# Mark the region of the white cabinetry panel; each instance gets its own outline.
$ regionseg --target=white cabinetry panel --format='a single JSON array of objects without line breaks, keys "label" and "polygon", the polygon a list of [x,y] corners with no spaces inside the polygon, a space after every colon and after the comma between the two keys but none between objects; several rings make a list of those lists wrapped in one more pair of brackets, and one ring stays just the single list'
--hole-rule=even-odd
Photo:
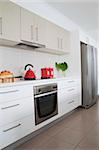
[{"label": "white cabinetry panel", "polygon": [[69,53],[71,48],[70,47],[71,43],[70,45],[71,41],[70,43],[71,39],[70,37],[71,33],[68,31],[67,31],[64,29],[50,22],[47,22],[46,29],[46,48],[49,49],[51,53],[62,54],[64,54]]},{"label": "white cabinetry panel", "polygon": [[21,8],[21,40],[30,42],[40,44],[45,45],[45,35],[46,21],[42,18],[33,13],[28,11],[28,10]]},{"label": "white cabinetry panel", "polygon": [[0,30],[1,38],[7,40],[9,40],[17,42],[20,40],[20,7],[14,4],[14,3],[3,1],[1,1],[0,4]]},{"label": "white cabinetry panel", "polygon": [[30,85],[26,86],[24,85],[22,86],[16,86],[4,88],[0,88],[0,103],[4,103],[9,101],[16,100],[22,98],[29,97],[33,97],[33,93],[32,95],[33,90],[31,86]]},{"label": "white cabinetry panel", "polygon": [[79,106],[80,106],[81,98],[80,99],[81,95],[80,90],[78,85],[78,81],[76,80],[66,80],[64,81],[59,81],[58,86],[58,94],[59,110],[59,114],[61,115],[65,114]]},{"label": "white cabinetry panel", "polygon": [[27,97],[28,98],[19,99],[21,100],[11,101],[6,103],[0,104],[0,126],[2,126],[9,123],[13,121],[15,121],[30,115],[33,114],[34,114],[34,104],[32,99]]},{"label": "white cabinetry panel", "polygon": [[32,131],[33,133],[34,122],[33,117],[32,115],[28,117],[21,120],[19,120],[15,122],[13,122],[7,125],[2,127],[1,129],[0,127],[0,149],[4,148],[5,147],[14,142],[15,142],[25,136],[31,133]]},{"label": "white cabinetry panel", "polygon": [[35,17],[33,13],[26,10],[22,8],[21,9],[21,40],[32,42],[33,42],[34,38],[34,33],[35,21]]}]

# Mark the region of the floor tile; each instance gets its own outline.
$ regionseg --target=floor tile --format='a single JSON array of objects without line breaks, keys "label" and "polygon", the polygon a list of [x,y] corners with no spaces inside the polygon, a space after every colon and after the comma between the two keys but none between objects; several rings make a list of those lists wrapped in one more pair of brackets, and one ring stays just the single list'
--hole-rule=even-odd
[{"label": "floor tile", "polygon": [[23,144],[15,149],[16,150],[34,150],[39,147],[40,147],[48,142],[51,138],[52,137],[48,136],[47,132],[43,132],[45,133],[42,133],[34,138],[30,140],[24,144]]},{"label": "floor tile", "polygon": [[89,136],[91,135],[87,136],[83,141],[82,139],[81,143],[77,146],[84,149],[93,150],[99,150],[99,137],[95,136]]},{"label": "floor tile", "polygon": [[99,136],[99,124],[97,122],[93,127],[89,134],[89,135],[98,136]]},{"label": "floor tile", "polygon": [[73,150],[92,150],[90,149],[86,148],[88,149],[78,147]]},{"label": "floor tile", "polygon": [[58,140],[66,142],[70,144],[72,144],[76,146],[78,143],[79,145],[79,142],[83,139],[85,135],[84,132],[72,130],[70,129],[64,129],[62,132],[55,135],[54,138]]},{"label": "floor tile", "polygon": [[44,146],[41,146],[43,147],[36,149],[39,150],[73,150],[74,149],[74,145],[69,144],[63,141],[58,140],[56,139],[52,139],[49,143]]}]

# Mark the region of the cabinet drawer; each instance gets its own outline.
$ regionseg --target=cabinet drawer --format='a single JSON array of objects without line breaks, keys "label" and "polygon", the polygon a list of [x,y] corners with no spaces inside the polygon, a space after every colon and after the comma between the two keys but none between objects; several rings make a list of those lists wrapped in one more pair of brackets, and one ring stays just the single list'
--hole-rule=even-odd
[{"label": "cabinet drawer", "polygon": [[75,97],[67,102],[67,110],[68,112],[71,111],[79,106],[78,100],[78,96],[75,96]]},{"label": "cabinet drawer", "polygon": [[67,102],[66,100],[65,102],[60,104],[59,111],[60,115],[63,115],[73,110],[79,106],[78,99],[76,98],[77,99],[73,99]]},{"label": "cabinet drawer", "polygon": [[58,95],[59,109],[59,111],[60,115],[61,115],[65,114],[74,109],[79,105],[78,101],[79,97],[79,95],[77,95],[77,87],[74,88],[62,89],[57,92],[59,92]]},{"label": "cabinet drawer", "polygon": [[23,119],[24,120],[21,120],[14,122],[2,127],[1,129],[0,127],[0,149],[1,149],[9,145],[10,144],[11,144],[16,141],[29,134],[32,133],[34,124],[33,116],[32,115],[28,117]]},{"label": "cabinet drawer", "polygon": [[1,104],[0,105],[0,126],[2,126],[11,122],[13,122],[22,118],[30,115],[33,114],[34,106],[33,106],[34,104],[32,99],[27,97],[28,98],[26,98],[19,100],[9,102]]},{"label": "cabinet drawer", "polygon": [[21,98],[30,97],[31,96],[32,98],[32,93],[33,91],[32,86],[27,86],[23,85],[25,86],[17,86],[2,88],[0,88],[0,103],[6,103],[4,102],[15,100]]},{"label": "cabinet drawer", "polygon": [[66,94],[67,100],[68,101],[76,97],[77,95],[77,87],[71,87],[73,88],[68,88],[66,89],[66,93],[67,95]]},{"label": "cabinet drawer", "polygon": [[77,96],[77,87],[72,87],[74,88],[70,87],[72,88],[66,88],[58,90],[58,99],[60,103],[64,101],[66,101],[70,100],[74,97]]},{"label": "cabinet drawer", "polygon": [[59,81],[58,84],[58,89],[68,88],[69,87],[73,87],[77,86],[77,81],[75,80],[64,80],[66,81],[62,80],[64,81]]}]

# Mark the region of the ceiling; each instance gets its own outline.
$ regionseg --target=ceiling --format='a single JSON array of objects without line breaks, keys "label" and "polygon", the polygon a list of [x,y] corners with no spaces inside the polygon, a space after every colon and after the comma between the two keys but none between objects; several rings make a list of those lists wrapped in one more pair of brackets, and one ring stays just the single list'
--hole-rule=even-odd
[{"label": "ceiling", "polygon": [[97,41],[99,41],[99,0],[10,0],[20,4],[22,2],[22,4],[26,4],[26,7],[29,7],[27,6],[30,2],[31,6],[32,9],[32,6],[35,7],[34,4],[37,3],[41,3],[39,4],[43,3],[41,2],[46,3],[51,7],[55,9],[65,16],[72,20],[72,21],[78,25]]},{"label": "ceiling", "polygon": [[90,1],[86,0],[85,2],[85,0],[81,1],[83,0],[76,1],[78,0],[72,1],[74,0],[66,1],[61,1],[61,2],[57,0],[58,1],[50,2],[52,1],[47,1],[47,3],[67,17],[71,19],[83,29],[94,38],[94,39],[99,41],[99,0],[98,1],[96,0],[91,1],[91,0]]}]

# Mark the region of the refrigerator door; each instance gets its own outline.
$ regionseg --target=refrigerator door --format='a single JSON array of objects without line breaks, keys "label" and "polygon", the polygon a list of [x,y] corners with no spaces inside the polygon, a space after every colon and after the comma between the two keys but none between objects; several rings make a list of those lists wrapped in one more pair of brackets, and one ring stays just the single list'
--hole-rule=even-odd
[{"label": "refrigerator door", "polygon": [[97,49],[93,47],[92,48],[92,63],[93,67],[91,68],[93,68],[92,73],[92,94],[93,102],[94,104],[97,100],[97,85],[98,87],[97,81],[98,83],[97,74]]},{"label": "refrigerator door", "polygon": [[91,63],[91,58],[92,60],[91,56],[92,58],[91,51],[91,47],[85,44],[81,43],[81,62],[82,70],[81,68],[82,72],[82,105],[87,108],[88,107],[91,105],[92,101],[92,84],[91,79],[92,81],[91,70],[91,66],[92,68]]},{"label": "refrigerator door", "polygon": [[96,98],[97,92],[97,61],[96,57],[97,59],[96,49],[91,46],[87,45],[88,44],[81,43],[81,63],[82,69],[81,67],[82,73],[82,105],[83,107],[88,108],[94,104],[96,103],[97,97]]},{"label": "refrigerator door", "polygon": [[92,88],[93,90],[92,85],[92,72],[93,68],[92,63],[92,47],[88,45],[87,46],[87,57],[88,65],[87,63],[88,68],[87,81],[87,88],[88,94],[87,92],[88,96],[88,99],[86,101],[86,106],[84,107],[88,107],[93,103],[92,92]]}]

